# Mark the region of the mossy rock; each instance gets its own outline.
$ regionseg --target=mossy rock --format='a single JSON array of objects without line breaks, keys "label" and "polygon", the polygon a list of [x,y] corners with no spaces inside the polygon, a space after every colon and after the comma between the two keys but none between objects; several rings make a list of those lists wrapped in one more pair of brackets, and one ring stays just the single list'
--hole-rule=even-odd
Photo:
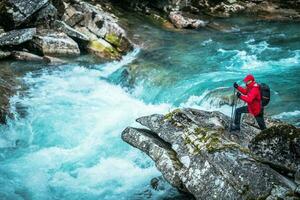
[{"label": "mossy rock", "polygon": [[120,59],[121,57],[120,53],[112,46],[109,43],[102,39],[97,39],[99,40],[94,40],[90,41],[87,47],[88,51],[92,53],[101,58],[108,59]]},{"label": "mossy rock", "polygon": [[128,39],[121,35],[119,37],[117,34],[113,33],[109,33],[107,34],[106,34],[104,39],[111,44],[116,48],[118,52],[124,53],[128,51],[132,50],[132,46]]}]

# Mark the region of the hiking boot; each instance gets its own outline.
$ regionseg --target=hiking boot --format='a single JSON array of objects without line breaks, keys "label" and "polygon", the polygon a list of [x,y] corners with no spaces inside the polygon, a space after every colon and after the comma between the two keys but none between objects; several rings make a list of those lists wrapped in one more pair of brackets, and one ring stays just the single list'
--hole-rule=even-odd
[{"label": "hiking boot", "polygon": [[240,131],[240,125],[233,124],[230,130],[231,131]]}]

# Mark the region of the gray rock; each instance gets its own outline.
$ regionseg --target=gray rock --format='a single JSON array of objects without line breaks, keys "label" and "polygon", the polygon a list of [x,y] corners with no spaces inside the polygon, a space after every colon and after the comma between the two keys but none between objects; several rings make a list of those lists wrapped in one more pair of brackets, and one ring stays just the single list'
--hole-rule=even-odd
[{"label": "gray rock", "polygon": [[68,18],[67,17],[66,23],[71,26],[75,26],[76,25],[82,21],[84,20],[84,14],[81,12],[76,11],[75,13]]},{"label": "gray rock", "polygon": [[75,41],[62,32],[57,32],[49,30],[41,30],[30,42],[31,48],[36,51],[43,55],[47,55],[66,56],[72,56],[79,55],[80,53],[79,47]]},{"label": "gray rock", "polygon": [[86,46],[90,40],[88,36],[74,29],[65,23],[65,22],[57,20],[55,22],[55,26],[57,30],[63,32],[76,41],[78,44],[82,46]]},{"label": "gray rock", "polygon": [[[178,109],[166,115],[153,115],[140,118],[136,121],[149,129],[138,129],[129,127],[122,132],[122,139],[133,146],[143,151],[151,157],[164,177],[170,184],[183,191],[187,191],[194,195],[196,199],[251,199],[268,198],[266,199],[286,198],[289,196],[297,196],[293,192],[296,187],[295,183],[287,179],[267,165],[256,160],[253,156],[249,149],[245,147],[243,141],[239,145],[240,140],[231,139],[233,134],[228,132],[230,118],[218,112],[208,112],[191,109]],[[241,135],[246,135],[243,131],[252,130],[254,135],[258,133],[248,125],[244,125],[247,127],[242,130]]]},{"label": "gray rock", "polygon": [[57,18],[58,12],[56,8],[50,2],[48,5],[39,10],[34,19],[32,20],[33,22],[32,24],[36,26],[40,26],[46,28],[50,28],[52,22]]},{"label": "gray rock", "polygon": [[17,83],[16,77],[14,72],[13,72],[9,66],[2,65],[0,68],[0,124],[2,124],[6,123],[7,119],[7,118],[11,116],[10,107],[10,97],[14,95],[16,91]]},{"label": "gray rock", "polygon": [[185,28],[198,29],[196,28],[205,27],[207,23],[207,22],[197,19],[195,19],[188,17],[183,16],[182,12],[174,11],[172,12],[170,12],[169,17],[171,21],[175,26],[175,27],[180,29]]},{"label": "gray rock", "polygon": [[34,28],[27,28],[29,29],[24,29],[14,30],[0,34],[0,46],[13,45],[18,45],[30,40],[31,40],[36,33],[36,29]]},{"label": "gray rock", "polygon": [[0,18],[2,25],[3,25],[8,29],[12,29],[12,27],[17,27],[24,23],[31,16],[34,14],[45,5],[48,3],[48,0],[6,0],[1,2]]},{"label": "gray rock", "polygon": [[44,56],[43,59],[44,61],[50,64],[56,65],[57,64],[65,64],[66,62],[67,61],[54,57],[48,56]]},{"label": "gray rock", "polygon": [[[119,26],[117,18],[113,15],[103,10],[99,4],[93,5],[86,2],[81,1],[77,1],[67,7],[63,18],[65,22],[77,31],[82,33],[89,37],[90,41],[104,40],[112,46],[119,54],[123,54],[131,50],[132,50],[133,46],[127,37],[124,29]],[[120,55],[116,56],[106,52],[95,54],[105,58],[116,57],[120,57]],[[115,50],[111,52],[115,55]]]},{"label": "gray rock", "polygon": [[43,62],[43,58],[39,56],[28,52],[20,51],[13,51],[12,53],[12,57],[17,60],[22,61],[30,61],[39,62]]},{"label": "gray rock", "polygon": [[4,51],[0,50],[0,60],[8,57],[11,55],[11,52],[7,51]]},{"label": "gray rock", "polygon": [[250,142],[249,146],[250,150],[264,162],[270,164],[273,168],[277,168],[279,172],[280,170],[287,174],[291,173],[293,176],[297,171],[300,167],[300,130],[290,125],[278,125],[270,128],[261,132],[254,137]]}]

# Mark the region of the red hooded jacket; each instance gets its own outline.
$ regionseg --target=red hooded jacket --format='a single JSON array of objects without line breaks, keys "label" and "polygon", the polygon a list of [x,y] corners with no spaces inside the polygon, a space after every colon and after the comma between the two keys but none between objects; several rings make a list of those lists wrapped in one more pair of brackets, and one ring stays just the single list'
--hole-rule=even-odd
[{"label": "red hooded jacket", "polygon": [[252,81],[251,83],[246,86],[246,89],[240,86],[237,88],[243,95],[240,96],[240,99],[247,103],[248,107],[248,112],[255,116],[256,116],[260,113],[261,109],[261,100],[260,87],[255,81],[253,76],[252,75],[248,75],[244,80],[245,83],[249,82],[247,81]]}]

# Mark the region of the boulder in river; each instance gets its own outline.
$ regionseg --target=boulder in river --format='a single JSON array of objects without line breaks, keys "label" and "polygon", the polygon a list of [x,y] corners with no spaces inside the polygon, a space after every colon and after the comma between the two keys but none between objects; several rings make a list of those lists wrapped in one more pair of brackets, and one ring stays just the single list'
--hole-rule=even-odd
[{"label": "boulder in river", "polygon": [[26,28],[28,29],[24,29],[14,30],[0,34],[0,46],[17,45],[21,44],[27,41],[31,40],[36,33],[36,29],[34,28]]},{"label": "boulder in river", "polygon": [[169,17],[171,21],[175,26],[176,28],[180,28],[180,29],[184,28],[188,28],[195,29],[206,26],[207,23],[204,21],[197,19],[184,16],[183,16],[182,12],[174,11],[172,12],[170,12]]},{"label": "boulder in river", "polygon": [[[268,165],[256,159],[255,156],[245,144],[248,143],[234,139],[235,134],[228,131],[230,118],[219,112],[209,112],[192,109],[178,109],[166,115],[160,115],[156,114],[136,119],[139,123],[148,129],[127,127],[122,134],[122,139],[133,146],[143,151],[153,159],[158,169],[169,183],[180,190],[193,194],[196,199],[295,199],[300,197],[295,192],[297,187],[295,182],[291,181]],[[247,131],[252,130],[252,134],[260,133],[250,126],[248,128],[244,128],[240,134],[247,135]]]},{"label": "boulder in river", "polygon": [[80,51],[77,43],[72,39],[62,32],[57,32],[45,29],[40,31],[34,37],[30,42],[30,47],[39,52],[40,54],[45,55],[67,56],[72,56],[79,55]]}]

